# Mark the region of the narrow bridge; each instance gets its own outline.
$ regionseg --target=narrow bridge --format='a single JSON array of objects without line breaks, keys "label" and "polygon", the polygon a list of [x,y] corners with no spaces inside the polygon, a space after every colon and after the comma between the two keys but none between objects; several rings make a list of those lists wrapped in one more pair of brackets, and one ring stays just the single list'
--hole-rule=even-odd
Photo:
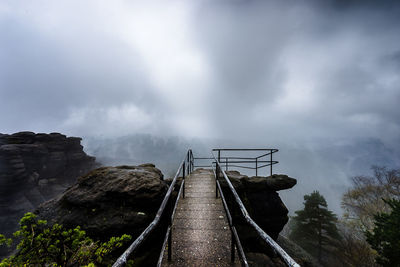
[{"label": "narrow bridge", "polygon": [[[239,207],[243,219],[255,230],[265,246],[276,253],[287,266],[299,266],[281,247],[252,220],[225,172],[230,167],[254,169],[258,175],[258,169],[269,167],[272,176],[272,166],[278,162],[272,160],[273,153],[277,152],[277,149],[213,149],[211,158],[194,158],[191,150],[188,151],[180,166],[153,221],[117,260],[112,267],[123,266],[130,260],[135,258],[135,253],[146,240],[166,222],[168,226],[164,229],[165,236],[158,259],[157,266],[249,266],[247,259],[220,184],[221,179],[226,182],[233,197]],[[221,156],[221,153],[234,151],[255,152],[264,152],[256,157]],[[209,165],[194,164],[195,160],[199,162],[209,160]],[[177,190],[177,197],[172,197]],[[180,184],[179,189],[175,187]]]},{"label": "narrow bridge", "polygon": [[[214,174],[212,170],[197,169],[185,179],[186,187],[185,198],[181,198],[178,203],[175,216],[172,225],[172,257],[168,262],[168,253],[166,250],[162,262],[164,266],[232,266],[230,258],[231,234],[221,198],[216,198]],[[237,261],[237,266],[241,266]]]}]

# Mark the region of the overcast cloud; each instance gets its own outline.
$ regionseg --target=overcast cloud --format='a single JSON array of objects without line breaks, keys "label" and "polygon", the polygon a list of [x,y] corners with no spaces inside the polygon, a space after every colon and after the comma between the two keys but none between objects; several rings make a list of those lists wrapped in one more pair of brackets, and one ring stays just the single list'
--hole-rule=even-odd
[{"label": "overcast cloud", "polygon": [[[60,131],[69,135],[88,136],[120,136],[138,133],[149,133],[160,136],[178,136],[228,140],[249,146],[262,145],[284,148],[282,160],[287,159],[285,171],[298,176],[331,174],[337,182],[321,190],[327,195],[331,189],[342,192],[352,167],[348,162],[361,153],[365,159],[363,166],[375,162],[399,167],[400,113],[400,5],[390,1],[327,1],[284,1],[206,0],[176,1],[11,1],[0,1],[0,132],[9,133],[25,130],[40,132]],[[313,189],[300,185],[301,193],[308,193]],[[326,182],[326,177],[320,177],[321,189]],[[378,149],[379,159],[363,155],[376,154]],[[302,153],[305,149],[309,153],[306,160]],[[348,153],[343,160],[339,152]],[[332,155],[332,147],[339,148]]]}]

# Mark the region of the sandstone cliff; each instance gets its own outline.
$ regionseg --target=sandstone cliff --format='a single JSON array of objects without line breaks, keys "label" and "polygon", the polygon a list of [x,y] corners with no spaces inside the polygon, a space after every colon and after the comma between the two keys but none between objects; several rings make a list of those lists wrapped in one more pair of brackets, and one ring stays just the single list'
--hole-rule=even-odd
[{"label": "sandstone cliff", "polygon": [[[288,210],[282,201],[277,191],[291,188],[297,183],[296,179],[283,175],[274,175],[271,177],[248,177],[236,171],[227,171],[226,173],[246,208],[251,218],[270,236],[276,240],[288,220]],[[220,183],[232,215],[242,244],[248,258],[250,266],[285,266],[281,260],[272,251],[268,249],[260,239],[255,231],[241,216],[241,212],[232,195],[225,180],[221,173]]]},{"label": "sandstone cliff", "polygon": [[40,205],[36,212],[41,218],[46,219],[49,223],[56,222],[62,224],[68,228],[72,228],[78,225],[88,233],[92,238],[106,240],[113,236],[125,234],[130,234],[137,237],[152,221],[168,189],[168,185],[162,180],[163,176],[161,172],[151,164],[144,164],[136,166],[100,167],[79,178],[77,182],[60,196]]},{"label": "sandstone cliff", "polygon": [[[133,239],[137,238],[153,220],[168,189],[168,185],[163,179],[161,171],[152,164],[144,164],[137,166],[100,167],[79,178],[76,184],[54,199],[44,203],[35,211],[41,219],[45,219],[51,224],[56,222],[72,229],[78,225],[91,237],[96,240],[107,240],[111,237],[126,234],[132,235]],[[163,216],[161,223],[135,254],[135,266],[155,266],[158,258],[167,224],[167,216]]]},{"label": "sandstone cliff", "polygon": [[[44,134],[40,133],[36,134],[32,132],[21,132],[9,135],[5,134],[0,134],[0,217],[1,233],[9,234],[15,230],[19,219],[25,212],[34,210],[39,204],[54,197],[62,192],[76,181],[77,178],[96,166],[95,165],[95,158],[87,155],[80,143],[82,138],[72,137],[67,137],[59,133]],[[0,252],[0,256],[5,254],[4,248]]]}]

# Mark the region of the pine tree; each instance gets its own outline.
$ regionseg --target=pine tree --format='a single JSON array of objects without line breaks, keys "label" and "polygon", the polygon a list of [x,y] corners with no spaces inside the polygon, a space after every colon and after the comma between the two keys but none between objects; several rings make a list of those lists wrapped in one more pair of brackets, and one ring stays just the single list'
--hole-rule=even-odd
[{"label": "pine tree", "polygon": [[393,210],[389,213],[378,213],[375,217],[374,228],[372,232],[366,232],[367,240],[371,247],[377,251],[378,255],[376,259],[377,263],[378,263],[384,266],[400,266],[400,200],[391,199],[393,200],[385,201],[389,206]]},{"label": "pine tree", "polygon": [[340,239],[336,225],[337,217],[333,212],[328,210],[326,200],[317,190],[312,193],[304,196],[304,209],[296,211],[296,216],[293,217],[293,228],[289,237],[312,255],[318,258],[320,263],[322,260],[322,253],[329,246],[333,245],[336,241]]}]

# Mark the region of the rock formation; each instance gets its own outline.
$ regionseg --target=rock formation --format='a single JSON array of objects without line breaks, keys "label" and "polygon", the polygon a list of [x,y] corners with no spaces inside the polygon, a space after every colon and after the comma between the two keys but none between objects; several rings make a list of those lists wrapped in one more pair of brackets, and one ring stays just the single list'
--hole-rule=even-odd
[{"label": "rock formation", "polygon": [[160,171],[151,164],[135,166],[102,167],[92,171],[86,175],[79,178],[77,183],[71,187],[60,196],[39,206],[36,212],[40,217],[49,221],[50,223],[55,222],[62,224],[67,227],[75,227],[78,225],[88,233],[93,239],[109,239],[110,237],[125,234],[130,234],[137,237],[150,223],[153,219],[168,189],[168,185],[162,180],[163,176]]},{"label": "rock formation", "polygon": [[[18,224],[18,220],[25,212],[34,210],[39,204],[57,195],[63,191],[76,181],[77,177],[81,176],[95,166],[95,158],[87,155],[80,144],[81,138],[73,137],[67,137],[59,133],[44,134],[40,133],[36,134],[32,132],[21,132],[9,135],[5,134],[0,134],[0,217],[1,233],[9,234],[15,230]],[[0,256],[5,253],[4,250],[0,252]]]},{"label": "rock formation", "polygon": [[[296,179],[283,175],[274,175],[271,177],[248,177],[236,171],[226,171],[231,182],[244,204],[251,218],[271,237],[276,240],[279,234],[288,220],[288,210],[284,204],[276,191],[292,188],[296,183]],[[269,255],[274,255],[270,251],[259,249],[266,246],[258,245],[261,242],[253,228],[248,225],[246,221],[242,219],[241,213],[229,189],[225,180],[221,176],[220,181],[221,186],[230,209],[242,243],[244,248],[252,257],[256,262],[265,256],[257,255],[257,253],[265,253]],[[278,261],[274,264],[279,266],[279,260],[271,258]]]},{"label": "rock formation", "polygon": [[[73,228],[79,225],[91,237],[96,240],[107,240],[113,236],[119,236],[123,234],[130,234],[135,240],[153,220],[163,200],[168,189],[168,185],[163,179],[162,172],[151,163],[137,166],[102,167],[92,171],[86,175],[79,178],[77,183],[71,187],[61,195],[54,199],[40,205],[36,212],[40,218],[45,219],[51,224],[55,222],[62,224],[68,228]],[[140,266],[156,266],[167,224],[167,217],[165,212],[160,224],[135,254],[135,265]]]},{"label": "rock formation", "polygon": [[[280,198],[278,193],[275,191],[292,188],[296,183],[296,179],[283,175],[274,175],[271,177],[248,177],[236,171],[226,171],[227,174],[231,182],[244,203],[245,206],[251,217],[268,234],[274,239],[276,239],[288,220],[288,210]],[[227,188],[226,182],[221,179],[221,185],[229,198],[231,192],[226,190]]]}]

